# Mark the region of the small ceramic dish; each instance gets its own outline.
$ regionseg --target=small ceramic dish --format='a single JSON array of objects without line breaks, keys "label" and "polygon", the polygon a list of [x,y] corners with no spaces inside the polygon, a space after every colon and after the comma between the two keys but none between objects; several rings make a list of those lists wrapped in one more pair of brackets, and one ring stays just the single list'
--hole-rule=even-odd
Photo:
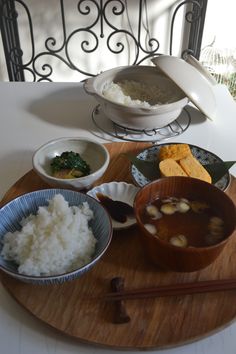
[{"label": "small ceramic dish", "polygon": [[[137,186],[132,185],[125,182],[112,182],[108,183],[105,183],[95,187],[91,190],[86,193],[97,200],[99,200],[98,195],[99,193],[103,195],[108,197],[114,201],[120,201],[125,203],[133,207],[134,200],[136,195],[139,190]],[[136,220],[134,215],[130,216],[127,216],[127,220],[123,223],[117,221],[111,218],[113,229],[117,230],[122,229],[128,228],[136,223]]]},{"label": "small ceramic dish", "polygon": [[[104,174],[108,166],[110,159],[109,153],[104,145],[91,139],[82,137],[62,137],[46,143],[37,149],[33,156],[32,161],[34,171],[39,175],[41,179],[49,185],[56,188],[63,188],[81,190],[91,188],[94,183]],[[71,152],[69,151],[80,154],[81,158],[87,162],[91,170],[88,175],[75,178],[70,178],[66,179],[54,177],[52,174],[51,163],[56,156],[60,156],[64,152]]]},{"label": "small ceramic dish", "polygon": [[[202,165],[206,164],[210,164],[218,162],[222,162],[222,160],[216,155],[211,152],[204,149],[200,147],[194,145],[188,144],[190,148],[192,153],[199,161]],[[153,146],[140,152],[137,156],[138,159],[149,161],[158,161],[157,157],[161,146],[167,145],[178,144],[176,143],[167,143]],[[135,182],[138,186],[142,187],[151,181],[144,176],[133,164],[131,167],[131,173],[133,178]],[[215,186],[224,191],[226,190],[230,183],[230,175],[228,171],[215,185]]]}]

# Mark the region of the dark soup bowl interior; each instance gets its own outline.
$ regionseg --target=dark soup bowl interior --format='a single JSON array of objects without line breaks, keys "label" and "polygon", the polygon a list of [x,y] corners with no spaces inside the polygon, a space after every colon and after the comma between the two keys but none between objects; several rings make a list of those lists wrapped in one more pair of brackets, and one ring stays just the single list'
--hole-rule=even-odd
[{"label": "dark soup bowl interior", "polygon": [[[163,269],[181,272],[192,272],[206,267],[212,263],[220,254],[235,231],[236,219],[236,210],[233,201],[222,191],[213,185],[195,178],[183,177],[166,177],[154,181],[142,187],[136,196],[134,203],[134,208],[140,235],[144,250],[148,259],[149,260]],[[169,211],[162,208],[163,204],[170,204],[174,207],[176,211]],[[184,244],[180,245],[175,243],[177,237],[178,241],[184,238]],[[154,207],[154,211],[157,210],[156,214],[150,214],[150,206]],[[183,207],[183,210],[179,209],[180,202]],[[216,222],[216,226],[212,221]]]}]

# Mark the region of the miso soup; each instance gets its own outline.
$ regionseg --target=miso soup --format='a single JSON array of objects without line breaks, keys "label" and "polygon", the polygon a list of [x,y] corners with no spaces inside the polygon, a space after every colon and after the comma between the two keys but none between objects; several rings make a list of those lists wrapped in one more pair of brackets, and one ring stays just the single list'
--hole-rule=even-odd
[{"label": "miso soup", "polygon": [[168,198],[158,199],[144,208],[142,214],[142,221],[146,230],[155,237],[157,237],[178,247],[204,247],[213,245],[219,243],[225,238],[226,232],[224,222],[222,216],[211,206],[202,200],[188,200],[184,198]]}]

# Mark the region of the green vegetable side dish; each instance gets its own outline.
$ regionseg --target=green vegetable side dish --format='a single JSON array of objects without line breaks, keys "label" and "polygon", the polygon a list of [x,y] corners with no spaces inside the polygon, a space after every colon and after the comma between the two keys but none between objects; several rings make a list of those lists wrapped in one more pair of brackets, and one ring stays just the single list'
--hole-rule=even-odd
[{"label": "green vegetable side dish", "polygon": [[90,167],[85,160],[83,160],[79,153],[78,153],[71,151],[65,151],[67,152],[63,152],[59,157],[58,155],[54,158],[53,159],[51,163],[52,173],[53,177],[64,179],[70,179],[77,178],[89,175],[91,171]]}]

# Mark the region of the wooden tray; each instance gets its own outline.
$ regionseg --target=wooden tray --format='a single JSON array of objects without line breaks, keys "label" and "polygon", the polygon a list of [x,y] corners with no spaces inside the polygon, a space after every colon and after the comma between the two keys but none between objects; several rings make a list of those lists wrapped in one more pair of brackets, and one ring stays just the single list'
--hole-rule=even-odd
[{"label": "wooden tray", "polygon": [[[174,297],[126,301],[126,308],[131,318],[130,322],[123,324],[113,324],[114,304],[97,300],[96,296],[103,294],[110,289],[110,281],[113,277],[120,276],[124,277],[126,287],[140,287],[191,281],[236,277],[235,257],[236,243],[236,237],[234,237],[214,264],[203,270],[189,274],[185,273],[164,272],[151,265],[143,254],[139,241],[137,229],[135,225],[133,228],[115,233],[111,244],[107,252],[93,269],[79,279],[59,285],[47,286],[39,286],[26,284],[9,277],[2,273],[1,278],[3,285],[18,302],[40,320],[66,334],[74,337],[84,342],[111,347],[117,349],[146,349],[170,347],[179,345],[196,340],[215,332],[233,321],[236,315],[236,291],[230,291]],[[118,157],[120,152],[129,151],[135,152],[151,145],[131,142],[133,143],[117,143],[107,144],[111,157],[111,161],[108,171],[99,183],[112,180],[133,182],[129,170],[129,163],[123,158]],[[17,182],[6,194],[2,201],[3,204],[20,194],[30,191],[47,187],[31,170]],[[236,201],[236,183],[233,177],[227,193]]]}]

